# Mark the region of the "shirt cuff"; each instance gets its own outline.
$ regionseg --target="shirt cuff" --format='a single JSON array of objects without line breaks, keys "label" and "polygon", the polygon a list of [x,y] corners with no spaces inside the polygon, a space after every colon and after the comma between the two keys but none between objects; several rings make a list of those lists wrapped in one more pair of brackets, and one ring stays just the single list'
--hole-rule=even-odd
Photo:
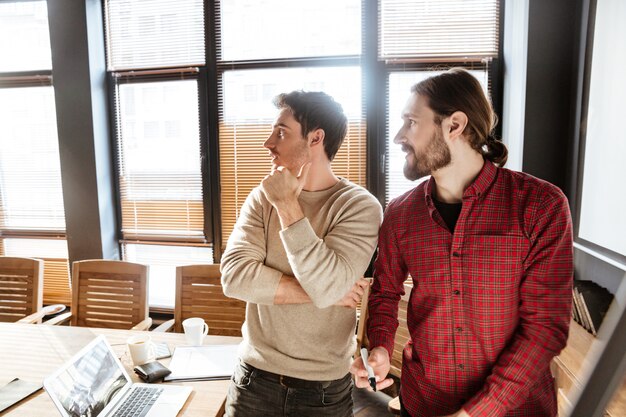
[{"label": "shirt cuff", "polygon": [[369,343],[368,349],[371,350],[376,347],[384,347],[388,351],[389,355],[389,359],[391,360],[395,343],[393,335],[383,332],[378,332],[370,333],[369,331],[367,335]]},{"label": "shirt cuff", "polygon": [[288,255],[291,254],[295,254],[308,247],[315,245],[320,240],[311,226],[308,218],[305,217],[292,224],[279,232],[282,241]]}]

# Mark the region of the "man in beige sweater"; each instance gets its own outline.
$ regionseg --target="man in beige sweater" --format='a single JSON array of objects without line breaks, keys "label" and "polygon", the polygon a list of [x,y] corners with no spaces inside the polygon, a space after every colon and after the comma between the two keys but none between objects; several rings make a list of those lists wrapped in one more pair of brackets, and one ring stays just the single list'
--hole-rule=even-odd
[{"label": "man in beige sweater", "polygon": [[352,416],[352,381],[348,371],[355,346],[355,306],[368,282],[361,279],[375,249],[382,213],[379,202],[365,189],[335,175],[331,167],[331,162],[346,135],[347,121],[341,106],[325,93],[296,91],[276,97],[274,101],[279,113],[269,137],[264,144],[272,157],[273,169],[246,199],[221,261],[222,281],[226,295],[246,301],[247,308],[240,351],[240,364],[235,371],[228,393],[225,415],[238,417],[281,416]]}]

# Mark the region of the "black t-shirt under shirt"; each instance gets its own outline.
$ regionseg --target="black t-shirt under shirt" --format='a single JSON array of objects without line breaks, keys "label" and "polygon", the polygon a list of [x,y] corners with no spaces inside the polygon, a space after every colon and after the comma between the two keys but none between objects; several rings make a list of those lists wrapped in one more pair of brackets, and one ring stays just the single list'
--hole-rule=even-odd
[{"label": "black t-shirt under shirt", "polygon": [[455,227],[462,208],[462,203],[449,203],[441,202],[434,198],[433,199],[434,205],[448,227],[451,233],[454,233]]}]

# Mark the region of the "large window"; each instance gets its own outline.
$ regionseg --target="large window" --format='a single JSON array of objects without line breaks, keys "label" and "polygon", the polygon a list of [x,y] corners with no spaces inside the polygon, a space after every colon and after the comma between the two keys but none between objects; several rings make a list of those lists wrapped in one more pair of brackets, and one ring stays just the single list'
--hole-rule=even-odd
[{"label": "large window", "polygon": [[67,243],[65,239],[65,218],[62,189],[54,94],[51,73],[52,68],[46,1],[19,1],[0,3],[0,62],[0,255],[39,258],[44,259],[44,303],[69,303],[70,297]]},{"label": "large window", "polygon": [[166,0],[135,1],[131,0],[108,0],[105,4],[107,47],[107,64],[114,102],[117,138],[116,143],[121,220],[122,252],[124,260],[150,265],[149,303],[153,306],[171,308],[174,304],[175,266],[184,264],[213,262],[212,237],[205,224],[205,204],[211,192],[203,186],[203,163],[207,164],[206,151],[201,140],[202,122],[207,116],[201,112],[206,92],[199,87],[206,84],[199,71],[205,64],[205,31],[203,1],[199,0],[170,1]]},{"label": "large window", "polygon": [[403,176],[404,155],[399,146],[392,142],[401,124],[401,111],[410,93],[411,86],[426,78],[440,73],[442,68],[454,66],[465,67],[480,81],[488,96],[492,96],[491,85],[495,73],[492,69],[498,65],[499,37],[499,2],[495,0],[442,0],[438,1],[418,0],[381,0],[379,4],[379,28],[378,61],[384,64],[387,75],[386,109],[387,113],[387,134],[384,169],[386,202],[415,187],[418,182],[409,181]]},{"label": "large window", "polygon": [[219,136],[222,240],[224,245],[231,232],[245,198],[270,170],[270,161],[262,144],[269,134],[277,111],[272,104],[272,98],[280,93],[296,90],[325,91],[341,104],[349,120],[349,132],[332,165],[338,175],[365,186],[366,142],[361,73],[361,0],[351,0],[340,2],[325,0],[306,4],[285,0],[234,0],[215,2],[218,81],[219,93]]},{"label": "large window", "polygon": [[626,141],[620,132],[622,116],[623,95],[615,92],[626,91],[626,81],[621,73],[626,63],[626,31],[615,16],[626,16],[626,4],[620,2],[598,1],[593,38],[593,53],[591,64],[584,144],[584,151],[582,184],[578,230],[578,237],[602,250],[608,250],[610,256],[626,265],[626,218],[622,211],[626,203],[626,187],[623,182],[626,177],[626,166],[623,162],[623,158],[626,153]]},{"label": "large window", "polygon": [[348,136],[332,164],[336,174],[371,189],[383,203],[417,184],[405,180],[402,174],[403,157],[392,141],[401,109],[413,84],[445,67],[460,66],[470,69],[491,95],[494,91],[494,76],[498,63],[499,1],[406,1],[322,0],[305,4],[288,0],[185,0],[174,2],[163,0],[105,0],[108,71],[115,111],[122,244],[124,259],[151,264],[150,304],[167,307],[173,305],[174,265],[219,261],[245,198],[270,170],[270,161],[263,146],[277,112],[271,101],[277,94],[294,90],[326,91],[342,105],[349,121]]},{"label": "large window", "polygon": [[[427,177],[415,181],[411,181],[406,178],[403,173],[403,169],[405,158],[405,154],[399,145],[393,143],[393,139],[401,127],[402,123],[401,114],[404,106],[409,96],[411,88],[413,85],[427,78],[441,73],[441,71],[433,70],[390,72],[388,82],[388,94],[387,147],[386,158],[388,161],[386,175],[386,201],[398,196],[413,188],[421,182],[427,179]],[[486,94],[489,94],[488,89],[488,75],[486,71],[480,70],[470,70],[470,73],[476,77],[481,83]]]}]

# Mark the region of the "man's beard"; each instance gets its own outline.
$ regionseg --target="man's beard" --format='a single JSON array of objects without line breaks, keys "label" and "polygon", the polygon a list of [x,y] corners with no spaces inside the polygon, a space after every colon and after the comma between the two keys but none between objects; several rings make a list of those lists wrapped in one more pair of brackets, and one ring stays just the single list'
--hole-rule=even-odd
[{"label": "man's beard", "polygon": [[404,174],[407,179],[413,181],[428,175],[432,175],[432,172],[447,166],[451,161],[451,157],[450,150],[443,137],[441,129],[439,127],[431,137],[425,149],[418,153],[413,147],[405,145],[409,152],[413,152],[413,160],[411,164],[409,159],[406,159],[404,167]]}]

